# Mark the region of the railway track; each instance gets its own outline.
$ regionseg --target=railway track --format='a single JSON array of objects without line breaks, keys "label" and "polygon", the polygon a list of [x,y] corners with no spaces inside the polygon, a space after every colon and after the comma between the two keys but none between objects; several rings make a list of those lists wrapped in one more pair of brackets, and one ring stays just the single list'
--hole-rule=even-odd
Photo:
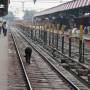
[{"label": "railway track", "polygon": [[[65,61],[64,62],[63,64],[62,62],[62,66],[63,66],[67,69],[68,68],[70,72],[74,74],[77,78],[80,77],[79,79],[85,84],[88,86],[89,86],[89,67],[80,63],[76,60],[76,61],[69,57],[65,55],[60,52],[59,53],[57,49],[56,51],[58,52],[59,56],[61,55],[62,57],[59,57],[58,60],[55,58],[53,59],[57,60],[58,63],[61,63],[60,58]],[[49,52],[48,52],[44,49],[41,47],[41,45],[37,45],[41,48],[43,49],[41,50],[43,50],[48,53],[48,55],[52,56],[50,52],[51,51],[49,46]],[[29,37],[28,36],[28,38],[29,38]],[[36,42],[36,44],[37,44],[37,43]]]},{"label": "railway track", "polygon": [[[71,51],[72,55],[71,53],[71,58],[78,60],[79,58],[79,41],[77,42],[78,44],[77,46],[76,44],[72,42],[72,44],[71,49],[72,47]],[[84,54],[83,58],[84,58],[86,64],[89,65],[90,65],[89,63],[88,63],[90,59],[89,54],[90,50],[89,49],[85,47],[84,50]],[[68,56],[69,50],[69,45],[68,41],[64,41],[64,54]],[[62,46],[62,41],[60,40],[62,40],[60,36],[58,36],[58,46],[58,50],[61,51],[62,51],[62,50],[61,46],[62,48],[61,44]],[[55,34],[53,39],[55,40],[52,42],[52,36],[51,38],[51,42],[54,47],[55,49],[56,47],[54,46],[57,46],[57,45],[55,45],[57,42],[56,43],[57,39],[56,40],[57,36]],[[39,37],[38,34],[40,33],[36,32],[36,33],[37,34],[33,33],[35,37],[35,38],[38,38],[36,40],[42,43],[43,45],[43,40],[42,40],[37,37]],[[23,32],[27,34],[26,36],[31,37],[30,35],[32,34],[28,31],[26,32],[27,31]],[[48,39],[47,40],[47,45],[49,42],[49,35],[48,37],[49,33],[48,31],[47,35]],[[33,32],[35,32],[34,30]],[[29,35],[28,36],[28,34],[29,34]],[[52,34],[51,33],[51,35],[52,35]],[[37,36],[35,36],[35,35],[36,35]],[[74,44],[75,44],[75,45],[74,46]]]},{"label": "railway track", "polygon": [[[44,68],[44,66],[41,67],[45,69],[46,68],[46,72],[44,72],[44,74],[46,73],[49,73],[49,77],[48,77],[48,74],[44,75],[44,78],[43,79],[49,78],[48,79],[51,78],[51,81],[47,81],[47,82],[50,82],[52,87],[51,87],[51,90],[53,89],[56,90],[56,89],[62,89],[62,90],[65,90],[68,89],[68,90],[73,90],[73,89],[79,90],[79,88],[76,87],[73,85],[74,87],[72,88],[72,85],[71,85],[68,87],[69,84],[71,83],[69,82],[67,85],[66,81],[64,81],[64,84],[61,82],[63,79],[60,79],[62,77],[59,75],[60,77],[58,78],[56,74],[54,75],[52,72],[52,71],[48,71],[49,68],[46,68],[46,67],[49,67],[49,66],[45,66],[45,68]],[[56,88],[55,88],[55,86],[52,86],[52,85],[54,85],[55,83],[52,84],[51,82],[53,81],[54,82],[52,78],[54,78],[54,80],[56,80],[57,83],[58,83],[58,84],[56,84]],[[59,84],[62,83],[60,86],[57,86]],[[38,66],[39,67],[39,69],[42,69],[40,68],[41,66]],[[58,80],[60,80],[60,82],[57,82]],[[38,86],[39,90],[41,89]],[[30,80],[33,81],[32,78]],[[35,57],[36,55],[34,55]],[[40,87],[42,87],[41,85]],[[43,71],[43,70],[40,70]],[[20,39],[19,40],[20,41]],[[38,73],[40,73],[38,72]],[[49,73],[49,72],[51,72]],[[50,75],[52,75],[50,76]],[[42,81],[42,79],[41,80]],[[40,58],[39,58],[40,59]],[[41,62],[41,61],[40,62]],[[45,62],[44,62],[45,63]],[[41,64],[41,63],[40,63]],[[35,67],[34,68],[35,68]],[[29,72],[28,72],[29,73]],[[51,74],[50,73],[51,73]],[[36,74],[37,75],[37,74]],[[47,76],[47,77],[46,77]],[[40,77],[39,77],[40,78]],[[46,81],[45,81],[46,82]],[[33,85],[33,84],[32,84]],[[63,85],[62,85],[63,84]],[[36,85],[37,86],[37,85]],[[62,86],[61,86],[62,85]],[[63,85],[64,85],[64,86]],[[66,86],[65,86],[66,85]],[[35,87],[35,86],[34,86]],[[44,86],[45,87],[45,86]],[[63,87],[62,87],[63,86]],[[66,87],[67,86],[67,87]]]},{"label": "railway track", "polygon": [[17,54],[13,40],[10,32],[9,31],[8,40],[9,41],[8,44],[9,48],[8,49],[8,54],[10,63],[9,64],[8,80],[8,89],[6,90],[32,90],[32,89],[28,87],[25,75],[24,74],[23,70],[21,65],[19,56]]},{"label": "railway track", "polygon": [[[80,81],[75,79],[75,77],[72,77],[73,75],[71,75],[70,73],[69,74],[66,74],[67,72],[63,72],[63,70],[61,71],[62,73],[66,74],[66,77],[68,77],[68,78],[71,80],[71,82],[73,82],[75,85],[78,86],[79,88],[83,88],[79,90],[83,90],[84,89],[84,90],[87,90],[83,87],[83,84],[81,84],[81,82],[79,82]],[[59,68],[60,65],[59,63],[58,64],[54,60],[53,61],[51,59],[49,59],[50,57],[47,57],[49,59],[49,62],[51,60],[51,62],[53,62],[53,65],[55,65],[56,67]],[[43,51],[40,51],[40,48],[38,48],[39,49],[39,52],[38,53]],[[47,55],[44,55],[44,53],[43,54],[44,56],[47,56]],[[33,44],[32,46],[34,46]],[[69,78],[68,76],[70,76]],[[76,82],[77,84],[75,84]],[[71,78],[73,78],[71,79]],[[78,85],[78,84],[80,84]],[[31,42],[32,43],[32,42]],[[35,46],[36,47],[36,46]],[[60,67],[61,68],[61,67]],[[60,71],[59,71],[60,72]],[[69,74],[70,74],[70,75]],[[77,82],[78,82],[78,83]]]},{"label": "railway track", "polygon": [[[76,45],[76,46],[72,46],[72,50],[71,53],[73,54],[71,56],[72,59],[75,59],[77,61],[79,60],[79,48],[78,48],[79,46]],[[89,49],[86,48],[84,49],[84,53],[85,55],[83,56],[86,65],[89,65],[90,66],[89,62],[90,62],[90,60],[89,60],[89,53],[90,52]],[[67,57],[69,52],[69,46],[68,43],[66,41],[65,44],[64,43],[65,47],[64,47],[64,53]],[[62,43],[61,42],[60,38],[59,38],[59,42],[58,42],[59,46],[58,46],[58,51],[61,51],[62,49],[61,48],[62,46],[61,46]],[[23,33],[28,37],[31,37],[30,35],[32,34],[29,31],[26,32],[26,31],[23,31]],[[39,42],[39,44],[41,43],[41,45],[43,45],[43,41],[41,41],[39,38],[33,42],[35,42],[36,41],[36,42]],[[48,44],[46,46],[50,48]],[[56,48],[56,47],[53,47],[54,45],[51,47]],[[47,38],[47,42],[49,42]],[[38,34],[37,32],[36,34]],[[22,31],[22,30],[21,30]],[[38,37],[38,36],[37,36]]]},{"label": "railway track", "polygon": [[[40,85],[35,84],[35,81],[38,81],[34,79],[34,80],[32,80],[33,77],[30,78],[31,81],[34,82],[34,84],[35,84],[34,86],[35,89],[36,87],[39,88],[38,90],[40,90],[40,88],[52,88],[50,90],[54,89],[54,90],[61,89],[61,90],[66,90],[67,89],[68,90],[69,89],[69,90],[79,90],[79,88],[74,85],[74,84],[69,81],[65,77],[62,77],[62,75],[60,75],[60,73],[58,75],[57,74],[54,74],[52,73],[53,72],[48,70],[49,66],[45,66],[45,68],[44,68],[44,66],[42,65],[42,68],[41,68],[41,66],[38,67],[38,66],[36,66],[37,62],[33,62],[36,63],[34,68],[35,70],[35,67],[38,68],[38,70],[36,70],[35,75],[37,75],[37,73],[40,73],[36,71],[40,71],[41,75],[38,78],[41,78],[41,80],[39,80],[39,83],[43,83],[43,81],[42,80],[45,80],[44,82],[48,82],[50,86],[45,86],[43,87],[42,84]],[[42,72],[43,70],[41,70],[43,68],[43,69],[47,70],[45,72]],[[44,76],[41,76],[42,74],[44,74]],[[51,83],[55,81],[55,83]],[[31,76],[33,73],[31,73]],[[48,79],[47,81],[45,79]],[[34,56],[36,56],[36,54]],[[31,70],[33,72],[33,70]],[[47,74],[45,75],[45,73]],[[42,64],[42,63],[39,63]],[[20,41],[20,39],[19,40]],[[38,56],[36,58],[38,57]],[[44,63],[46,63],[44,62]],[[55,72],[57,72],[55,71]],[[30,74],[30,73],[28,72]],[[51,72],[49,73],[49,72]],[[59,78],[58,77],[59,76]],[[33,85],[33,83],[32,84]],[[54,85],[54,84],[56,84]],[[40,86],[38,87],[38,86]],[[25,45],[26,45],[26,44]],[[35,58],[35,57],[34,57]],[[40,59],[40,58],[39,58]],[[45,58],[44,58],[45,59]],[[40,61],[41,62],[41,61]],[[47,68],[46,67],[47,67]],[[54,67],[53,67],[54,68]],[[40,70],[39,70],[40,69]],[[40,70],[41,70],[41,71]],[[35,77],[34,77],[35,78]],[[44,77],[44,78],[43,78]],[[42,79],[43,78],[43,79]],[[50,80],[51,79],[51,80]],[[35,81],[34,81],[35,80]],[[64,80],[64,81],[63,81]],[[70,84],[70,85],[69,84]],[[35,85],[36,85],[36,86]],[[36,89],[37,90],[37,89]],[[41,89],[42,90],[42,89]],[[46,89],[45,90],[46,90]]]},{"label": "railway track", "polygon": [[18,58],[20,61],[21,66],[23,71],[24,76],[27,88],[27,90],[32,90],[31,84],[29,79],[24,65],[19,51],[14,38],[12,35],[13,34],[11,34],[15,47],[16,53],[17,51]]},{"label": "railway track", "polygon": [[[27,67],[24,68],[26,68],[26,72],[28,73],[29,81],[30,79],[33,89],[34,90],[44,90],[45,87],[45,90],[47,89],[54,90],[52,89],[56,90],[59,89],[64,90],[68,89],[66,90],[76,90],[74,89],[79,90],[79,89],[74,86],[70,86],[69,83],[65,82],[67,81],[65,80],[60,76],[60,79],[51,69],[50,71],[50,67],[45,64],[45,62],[41,61],[40,57],[38,57],[38,56],[34,51],[34,57],[32,57],[37,59],[37,56],[39,59],[36,63],[35,59],[33,62],[34,64],[30,67],[33,69],[31,69]],[[19,41],[20,43],[20,40],[18,37]],[[56,83],[51,83],[54,82]],[[25,66],[25,64],[23,65]],[[31,74],[30,72],[31,70]],[[20,49],[19,50],[20,52]]]},{"label": "railway track", "polygon": [[[71,58],[76,60],[77,62],[79,59],[79,46],[77,45],[72,45],[71,54],[72,52]],[[90,51],[89,49],[85,47],[84,50],[84,54],[83,59],[84,57],[85,64],[90,66],[89,62],[90,63],[89,53]],[[64,53],[67,57],[68,56],[69,50],[69,45],[67,41],[65,42],[64,43]],[[58,51],[61,51],[62,49],[61,50],[62,46],[61,47],[62,43],[60,39],[62,38],[58,37]],[[38,36],[39,38],[38,33],[36,33],[37,37],[36,35],[37,39],[38,40],[34,40],[36,41],[40,43],[42,44],[40,45],[43,45],[43,41],[38,38]],[[23,30],[24,33],[27,37],[31,37],[31,34],[28,30],[27,32]],[[50,42],[48,41],[49,39],[47,39],[47,43],[48,43]],[[53,45],[54,47],[52,48],[57,48]],[[47,44],[47,48],[49,45]],[[56,40],[55,37],[54,40]],[[22,31],[22,30],[21,29],[21,31]],[[48,35],[48,37],[49,37],[49,36]],[[51,41],[52,41],[52,40],[51,39]],[[79,45],[79,42],[78,43]],[[49,48],[50,48],[51,47],[49,47]]]},{"label": "railway track", "polygon": [[[54,59],[57,60],[58,63],[64,62],[64,63],[62,63],[62,66],[65,67],[66,69],[69,69],[70,72],[73,73],[76,77],[79,77],[81,81],[82,80],[82,82],[84,82],[88,87],[90,84],[89,85],[90,81],[89,80],[90,69],[89,69],[89,66],[85,64],[82,64],[78,62],[78,60],[77,59],[75,59],[68,57],[68,55],[65,55],[60,52],[61,52],[55,49],[56,55],[55,56],[57,56],[57,57],[55,57]],[[42,48],[42,50],[44,50],[46,53],[48,53],[48,55],[50,55],[53,59],[52,50],[53,50],[53,47],[49,47],[49,46],[44,46],[45,49],[42,48],[43,46],[42,46],[38,44],[39,47]],[[45,50],[46,48],[48,51]],[[29,39],[29,36],[27,35],[26,36],[28,36]],[[25,35],[26,33],[24,33]],[[59,55],[57,56],[57,54]],[[36,44],[37,44],[37,43]],[[48,47],[48,48],[47,48]],[[59,56],[59,57],[58,57]],[[61,59],[61,60],[60,60]]]}]

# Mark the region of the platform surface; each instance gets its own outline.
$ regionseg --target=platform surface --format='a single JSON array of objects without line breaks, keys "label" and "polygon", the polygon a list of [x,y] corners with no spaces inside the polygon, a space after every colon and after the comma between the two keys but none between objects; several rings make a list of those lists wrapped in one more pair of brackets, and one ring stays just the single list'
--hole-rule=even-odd
[{"label": "platform surface", "polygon": [[86,34],[85,36],[84,34],[84,39],[86,40],[90,40],[90,34]]},{"label": "platform surface", "polygon": [[8,80],[8,36],[4,37],[2,32],[0,35],[0,90],[7,90]]}]

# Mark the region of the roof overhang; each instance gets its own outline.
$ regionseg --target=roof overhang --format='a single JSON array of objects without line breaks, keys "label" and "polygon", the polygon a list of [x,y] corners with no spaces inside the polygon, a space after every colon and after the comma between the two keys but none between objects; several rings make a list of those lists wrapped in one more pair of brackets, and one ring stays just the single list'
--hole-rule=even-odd
[{"label": "roof overhang", "polygon": [[10,0],[4,0],[4,3],[1,3],[0,6],[0,17],[4,16],[8,14],[8,6],[10,2]]},{"label": "roof overhang", "polygon": [[62,4],[58,5],[58,6],[47,9],[43,11],[39,12],[34,15],[34,17],[45,15],[51,14],[54,13],[63,11],[68,10],[80,8],[88,6],[90,6],[90,0],[75,0],[77,1],[72,1]]}]

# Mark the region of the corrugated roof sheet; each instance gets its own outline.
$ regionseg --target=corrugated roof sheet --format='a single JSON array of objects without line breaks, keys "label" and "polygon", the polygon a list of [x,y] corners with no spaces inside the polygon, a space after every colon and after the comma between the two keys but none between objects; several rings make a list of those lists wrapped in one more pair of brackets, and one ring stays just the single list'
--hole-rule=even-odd
[{"label": "corrugated roof sheet", "polygon": [[57,12],[66,10],[73,9],[81,7],[89,6],[90,4],[90,0],[75,0],[77,1],[73,1],[62,4],[52,8],[44,10],[44,11],[39,12],[35,14],[35,16],[39,16],[47,14],[49,14]]}]

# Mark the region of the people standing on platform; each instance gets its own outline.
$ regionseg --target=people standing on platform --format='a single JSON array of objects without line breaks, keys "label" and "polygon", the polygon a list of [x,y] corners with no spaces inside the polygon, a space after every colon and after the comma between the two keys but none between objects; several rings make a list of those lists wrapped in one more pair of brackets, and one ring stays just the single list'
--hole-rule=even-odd
[{"label": "people standing on platform", "polygon": [[30,64],[31,55],[32,53],[32,49],[30,47],[26,47],[25,50],[25,56],[26,62]]},{"label": "people standing on platform", "polygon": [[2,27],[4,36],[8,35],[7,34],[7,31],[6,22],[3,22]]},{"label": "people standing on platform", "polygon": [[87,34],[88,34],[88,29],[86,25],[84,28],[84,33]]},{"label": "people standing on platform", "polygon": [[73,37],[78,37],[79,32],[77,31],[79,31],[77,27],[76,28],[76,24],[75,23],[73,27],[72,25],[72,33]]}]

